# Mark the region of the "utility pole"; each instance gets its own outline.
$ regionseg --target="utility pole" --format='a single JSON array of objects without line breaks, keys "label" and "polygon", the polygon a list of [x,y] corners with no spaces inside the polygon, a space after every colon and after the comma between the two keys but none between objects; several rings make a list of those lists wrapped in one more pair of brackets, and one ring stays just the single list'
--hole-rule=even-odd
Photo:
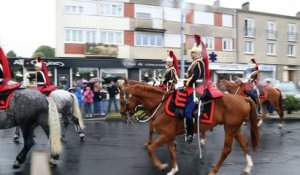
[{"label": "utility pole", "polygon": [[180,78],[183,79],[184,77],[185,68],[184,59],[184,40],[183,42],[184,38],[184,25],[185,19],[184,21],[185,15],[185,0],[181,0],[181,50],[180,57],[181,61],[180,68],[181,66],[180,73]]}]

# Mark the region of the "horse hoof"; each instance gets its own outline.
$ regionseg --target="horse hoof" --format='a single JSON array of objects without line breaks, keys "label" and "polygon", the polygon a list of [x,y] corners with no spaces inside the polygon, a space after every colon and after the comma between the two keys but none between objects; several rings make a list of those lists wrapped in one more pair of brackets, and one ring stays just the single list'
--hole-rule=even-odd
[{"label": "horse hoof", "polygon": [[16,169],[17,169],[21,167],[21,164],[16,160],[14,164],[13,163],[13,168]]},{"label": "horse hoof", "polygon": [[49,162],[51,166],[52,167],[56,167],[58,162],[58,161],[52,158],[49,160]]},{"label": "horse hoof", "polygon": [[166,174],[169,175],[173,175],[177,173],[178,172],[178,168],[176,167],[177,168],[172,168],[170,172]]},{"label": "horse hoof", "polygon": [[250,175],[250,173],[244,171],[241,175]]},{"label": "horse hoof", "polygon": [[163,163],[165,164],[161,164],[160,169],[161,170],[163,171],[164,170],[168,167],[168,163]]},{"label": "horse hoof", "polygon": [[79,135],[81,140],[84,140],[85,136],[85,134],[84,133],[80,133]]},{"label": "horse hoof", "polygon": [[204,139],[200,139],[200,142],[201,146],[205,146],[205,144],[206,140]]},{"label": "horse hoof", "polygon": [[278,129],[282,129],[283,128],[283,124],[279,123],[281,124],[278,124]]}]

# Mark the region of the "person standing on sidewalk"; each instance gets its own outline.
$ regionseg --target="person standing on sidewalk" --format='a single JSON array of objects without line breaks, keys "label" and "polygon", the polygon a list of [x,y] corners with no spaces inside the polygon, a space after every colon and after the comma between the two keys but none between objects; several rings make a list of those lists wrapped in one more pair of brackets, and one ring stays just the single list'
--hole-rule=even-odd
[{"label": "person standing on sidewalk", "polygon": [[105,108],[107,105],[107,91],[101,87],[100,88],[100,95],[99,93],[100,101],[100,114],[101,116],[105,116],[106,115],[106,111]]},{"label": "person standing on sidewalk", "polygon": [[117,101],[116,97],[119,93],[119,90],[115,84],[114,81],[111,81],[109,86],[107,88],[109,95],[108,114],[111,110],[111,103],[113,103],[115,108],[115,112],[118,112]]},{"label": "person standing on sidewalk", "polygon": [[100,115],[100,99],[101,101],[100,94],[100,85],[99,83],[95,83],[94,85],[93,92],[94,93],[93,102],[94,109],[93,114],[96,115]]},{"label": "person standing on sidewalk", "polygon": [[91,118],[92,116],[92,107],[93,99],[94,95],[90,88],[90,87],[87,86],[85,91],[83,93],[83,99],[85,111],[85,114],[87,118]]}]

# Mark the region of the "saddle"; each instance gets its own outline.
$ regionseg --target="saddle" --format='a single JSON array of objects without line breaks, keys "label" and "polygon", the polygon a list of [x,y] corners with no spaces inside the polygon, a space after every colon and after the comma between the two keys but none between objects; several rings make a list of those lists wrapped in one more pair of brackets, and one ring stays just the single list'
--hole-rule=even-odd
[{"label": "saddle", "polygon": [[[245,83],[241,83],[245,86],[241,86],[242,89],[241,90],[242,92],[246,92],[247,95],[249,92],[250,91],[254,88],[254,86],[252,82],[247,82]],[[262,84],[258,84],[257,87],[259,91],[260,96],[258,97],[262,98],[266,98],[267,95],[265,89],[268,85]]]},{"label": "saddle", "polygon": [[5,83],[0,84],[0,109],[7,109],[9,107],[9,103],[14,91],[20,87],[21,85],[22,84],[13,81],[9,81],[9,82],[5,84]]},{"label": "saddle", "polygon": [[40,91],[47,96],[50,96],[51,92],[55,90],[56,88],[56,86],[55,85],[52,85],[48,86],[38,86],[37,89],[38,90]]}]

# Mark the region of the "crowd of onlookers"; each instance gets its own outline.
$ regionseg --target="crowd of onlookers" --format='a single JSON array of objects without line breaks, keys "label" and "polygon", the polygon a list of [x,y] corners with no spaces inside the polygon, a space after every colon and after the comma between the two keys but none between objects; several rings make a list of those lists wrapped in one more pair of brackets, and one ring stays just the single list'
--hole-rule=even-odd
[{"label": "crowd of onlookers", "polygon": [[70,91],[75,94],[78,100],[78,101],[83,113],[84,113],[86,118],[90,118],[94,116],[104,116],[111,112],[111,108],[113,103],[115,113],[116,112],[119,112],[119,90],[118,88],[113,81],[108,84],[104,86],[99,83],[94,83],[84,84],[84,86],[77,86],[69,90]]}]

